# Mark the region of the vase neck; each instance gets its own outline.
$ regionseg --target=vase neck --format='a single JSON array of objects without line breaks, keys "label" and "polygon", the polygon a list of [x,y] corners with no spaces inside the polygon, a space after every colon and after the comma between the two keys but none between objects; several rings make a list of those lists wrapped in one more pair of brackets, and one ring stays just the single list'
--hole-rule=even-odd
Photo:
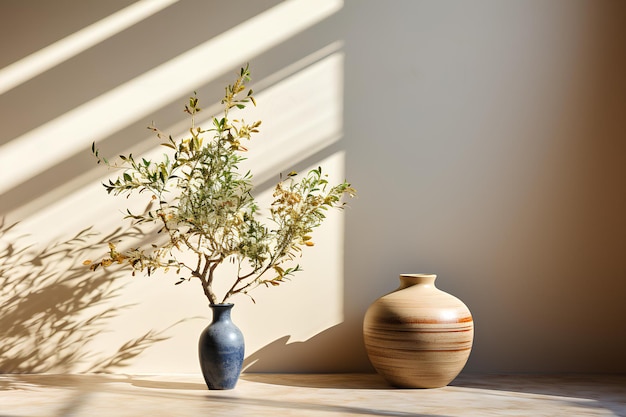
[{"label": "vase neck", "polygon": [[416,285],[427,286],[435,287],[435,281],[437,276],[434,274],[400,274],[400,283],[401,281],[400,289],[405,288]]},{"label": "vase neck", "polygon": [[223,304],[209,304],[213,314],[213,322],[224,321],[229,321],[230,319],[231,311],[235,304],[229,303]]}]

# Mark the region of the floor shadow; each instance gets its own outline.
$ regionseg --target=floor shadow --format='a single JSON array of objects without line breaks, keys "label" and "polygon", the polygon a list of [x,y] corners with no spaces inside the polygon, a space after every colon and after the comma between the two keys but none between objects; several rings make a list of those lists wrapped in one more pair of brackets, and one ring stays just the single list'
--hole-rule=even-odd
[{"label": "floor shadow", "polygon": [[204,383],[180,382],[172,381],[168,381],[152,380],[145,378],[141,378],[133,377],[130,382],[132,386],[143,388],[161,389],[174,390],[185,390],[206,391],[208,386]]},{"label": "floor shadow", "polygon": [[169,375],[167,377],[144,375],[139,376],[111,373],[109,374],[22,374],[0,375],[0,391],[15,390],[26,390],[44,388],[59,388],[72,390],[93,391],[114,390],[112,384],[117,384],[116,389],[125,389],[130,386],[140,388],[145,388],[157,390],[188,391],[207,391],[207,385],[203,382],[176,381],[175,376]]},{"label": "floor shadow", "polygon": [[[164,331],[151,330],[125,343],[113,355],[90,351],[87,346],[102,330],[107,321],[129,306],[117,305],[111,302],[119,293],[123,286],[115,281],[126,275],[114,268],[95,274],[90,272],[83,263],[91,250],[119,238],[136,236],[139,231],[133,228],[125,230],[119,229],[108,235],[102,236],[88,228],[71,237],[43,246],[27,243],[27,236],[7,237],[15,224],[9,225],[0,220],[0,332],[2,339],[0,346],[0,373],[60,373],[83,372],[110,372],[124,367],[151,345],[166,339]],[[86,363],[93,364],[85,369]]]},{"label": "floor shadow", "polygon": [[[139,376],[116,374],[99,375],[91,374],[40,374],[36,375],[26,375],[12,376],[5,378],[11,380],[14,386],[19,385],[23,387],[33,386],[44,387],[67,388],[71,389],[78,388],[82,389],[107,385],[114,383],[127,384],[134,387],[167,390],[198,390],[207,391],[207,385],[201,382],[196,383],[192,382],[174,381],[175,377],[168,375],[166,380],[159,376],[153,376],[145,375]],[[0,377],[0,390],[2,386],[2,380]]]},{"label": "floor shadow", "polygon": [[[240,377],[247,381],[267,384],[311,388],[348,389],[365,389],[386,390],[395,389],[386,382],[380,375],[372,373],[354,374],[295,374],[280,374],[245,373]],[[354,378],[356,374],[359,378]]]},{"label": "floor shadow", "polygon": [[[615,416],[626,417],[626,375],[621,374],[609,375],[578,374],[530,375],[484,375],[462,374],[449,385],[460,387],[476,389],[502,391],[535,395],[543,395],[555,397],[561,397],[564,403],[573,404],[579,407],[583,406],[593,409],[610,410]],[[574,399],[592,400],[581,402]]]}]

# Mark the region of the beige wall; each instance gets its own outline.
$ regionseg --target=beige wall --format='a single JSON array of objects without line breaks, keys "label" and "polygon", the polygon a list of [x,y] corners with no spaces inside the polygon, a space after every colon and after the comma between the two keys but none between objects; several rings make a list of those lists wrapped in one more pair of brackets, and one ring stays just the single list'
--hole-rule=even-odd
[{"label": "beige wall", "polygon": [[[85,370],[97,368],[114,372],[197,372],[196,340],[210,313],[195,283],[173,287],[176,276],[134,277],[112,271],[109,275],[86,273],[80,263],[103,250],[92,246],[121,224],[119,210],[129,201],[108,197],[98,183],[112,174],[95,165],[88,148],[95,139],[106,153],[152,152],[154,141],[144,129],[151,121],[177,135],[184,131],[185,121],[180,108],[194,89],[210,110],[240,64],[250,61],[260,106],[248,117],[263,119],[263,134],[251,148],[249,165],[257,172],[260,199],[266,199],[277,172],[323,165],[338,179],[347,176],[361,193],[346,213],[335,213],[315,236],[317,245],[301,259],[306,271],[284,286],[256,293],[256,302],[238,298],[235,319],[246,335],[249,371],[370,371],[361,341],[361,321],[366,308],[377,297],[396,288],[400,272],[437,272],[439,287],[466,301],[476,321],[475,346],[466,370],[477,372],[625,372],[626,310],[626,140],[623,130],[626,106],[626,4],[618,1],[302,1],[206,1],[152,2],[112,1],[0,1],[0,211],[7,225],[20,222],[0,236],[1,334],[0,372]],[[92,236],[58,245],[87,228]],[[46,53],[63,58],[46,66]],[[128,357],[116,367],[106,361]],[[125,21],[132,11],[146,15]]]}]

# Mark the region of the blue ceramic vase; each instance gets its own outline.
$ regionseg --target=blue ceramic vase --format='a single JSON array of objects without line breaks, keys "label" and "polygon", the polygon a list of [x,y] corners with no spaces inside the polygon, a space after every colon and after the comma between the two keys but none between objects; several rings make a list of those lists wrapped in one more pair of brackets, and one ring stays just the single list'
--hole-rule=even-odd
[{"label": "blue ceramic vase", "polygon": [[235,304],[217,304],[210,305],[213,315],[212,321],[202,332],[199,341],[199,356],[202,373],[209,390],[225,390],[234,388],[239,378],[244,360],[244,340],[242,332],[231,320],[231,310]]}]

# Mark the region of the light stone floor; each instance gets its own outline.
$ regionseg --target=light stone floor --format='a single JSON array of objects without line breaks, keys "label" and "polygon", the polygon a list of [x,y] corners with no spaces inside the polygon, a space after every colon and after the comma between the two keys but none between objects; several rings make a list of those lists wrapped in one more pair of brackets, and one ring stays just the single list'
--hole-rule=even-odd
[{"label": "light stone floor", "polygon": [[57,417],[140,416],[145,417],[176,416],[237,416],[273,417],[304,416],[310,417],[357,416],[443,417],[448,416],[626,416],[626,376],[582,376],[461,375],[450,386],[437,389],[393,389],[376,374],[333,374],[325,375],[279,374],[243,374],[235,390],[223,391],[208,391],[200,375],[164,376],[138,375],[0,375],[0,417]]}]

